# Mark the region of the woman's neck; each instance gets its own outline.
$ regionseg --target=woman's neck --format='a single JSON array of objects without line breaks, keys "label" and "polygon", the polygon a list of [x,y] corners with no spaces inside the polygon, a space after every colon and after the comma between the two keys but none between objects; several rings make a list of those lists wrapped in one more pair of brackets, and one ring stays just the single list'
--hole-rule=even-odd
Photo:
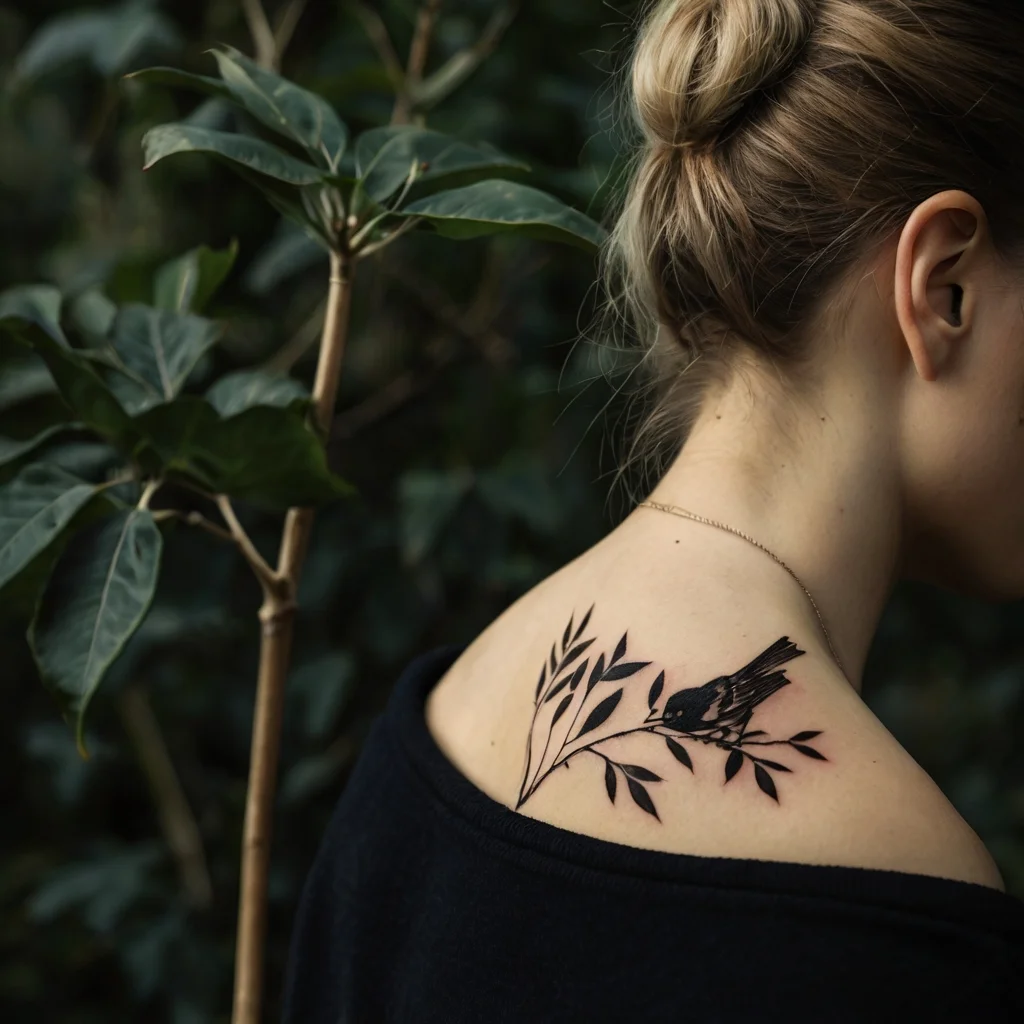
[{"label": "woman's neck", "polygon": [[[819,386],[811,403],[762,393],[755,398],[747,384],[740,381],[708,403],[680,453],[649,498],[674,505],[746,533],[780,558],[796,575],[814,599],[848,680],[859,693],[865,660],[889,593],[899,576],[903,513],[891,424],[884,422],[878,394],[848,371]],[[618,529],[660,531],[677,538],[681,529],[706,532],[699,543],[716,546],[733,565],[739,559],[752,570],[736,594],[737,601],[793,614],[795,624],[810,619],[814,639],[806,635],[806,643],[819,641],[827,659],[832,657],[812,606],[799,586],[778,566],[771,572],[753,571],[755,564],[772,561],[754,546],[723,531],[651,509],[637,508]]]}]

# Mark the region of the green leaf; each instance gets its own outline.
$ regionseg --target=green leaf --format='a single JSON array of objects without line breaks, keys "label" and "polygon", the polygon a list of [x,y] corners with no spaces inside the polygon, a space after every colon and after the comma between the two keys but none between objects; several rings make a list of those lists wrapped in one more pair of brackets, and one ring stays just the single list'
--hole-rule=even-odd
[{"label": "green leaf", "polygon": [[0,325],[30,344],[40,331],[52,340],[66,345],[67,341],[60,326],[62,296],[60,290],[50,285],[21,285],[0,293]]},{"label": "green leaf", "polygon": [[71,540],[55,567],[29,629],[28,639],[44,682],[57,693],[67,713],[76,717],[76,741],[83,756],[87,756],[83,733],[85,711],[104,674],[143,619],[152,600],[157,581],[162,544],[160,533],[149,510],[134,508],[116,514],[82,531]]},{"label": "green leaf", "polygon": [[231,244],[223,250],[214,250],[202,244],[158,269],[155,279],[155,293],[154,304],[157,308],[181,313],[200,312],[227,276],[235,261],[238,250],[237,240],[232,240]]},{"label": "green leaf", "polygon": [[544,240],[557,241],[592,250],[603,242],[605,231],[588,217],[547,193],[519,183],[491,178],[463,188],[442,192],[416,201],[394,212],[394,216],[418,216],[430,221],[439,233],[448,237],[462,239],[507,232]]},{"label": "green leaf", "polygon": [[108,382],[130,413],[135,414],[158,403],[176,397],[199,359],[216,342],[221,330],[215,322],[196,316],[161,310],[139,304],[130,304],[121,308],[115,321],[113,344],[116,353],[127,373],[109,377]]},{"label": "green leaf", "polygon": [[306,411],[311,401],[308,390],[298,381],[290,377],[258,370],[242,370],[225,376],[217,381],[206,393],[206,400],[226,419],[254,406],[274,406]]},{"label": "green leaf", "polygon": [[[117,500],[111,488],[96,492],[47,546],[24,566],[0,591],[4,610],[9,615],[23,621],[30,621],[53,569],[67,544],[79,530],[107,516],[114,510],[126,507],[125,503]],[[80,477],[70,466],[48,459],[47,464],[56,465]]]},{"label": "green leaf", "polygon": [[73,440],[52,446],[45,452],[45,461],[56,465],[80,477],[94,481],[103,481],[110,478],[110,473],[122,460],[117,450],[104,442],[96,441],[77,441]]},{"label": "green leaf", "polygon": [[318,162],[332,172],[337,171],[347,144],[348,130],[331,105],[320,96],[299,87],[271,71],[264,69],[235,49],[228,47],[212,52],[218,64],[221,76],[233,97],[251,114],[268,127],[301,145]]},{"label": "green leaf", "polygon": [[0,411],[41,396],[53,393],[56,389],[53,378],[44,362],[33,353],[26,358],[4,362],[3,371],[0,375]]},{"label": "green leaf", "polygon": [[78,418],[107,439],[123,445],[130,444],[134,436],[131,420],[112,392],[82,352],[70,348],[59,326],[60,292],[48,286],[22,286],[0,293],[0,330],[5,330],[21,342],[31,345],[44,361],[63,398]]},{"label": "green leaf", "polygon": [[142,140],[146,170],[168,156],[183,152],[207,152],[235,167],[296,186],[315,184],[323,180],[323,172],[264,141],[250,136],[178,123],[155,126],[147,132]]},{"label": "green leaf", "polygon": [[180,45],[180,37],[172,22],[154,8],[152,0],[131,0],[117,8],[99,11],[77,11],[50,19],[33,35],[21,53],[15,71],[15,78],[22,80],[35,78],[71,63],[85,61],[103,76],[112,76],[126,70],[144,54],[175,49]]},{"label": "green leaf", "polygon": [[189,73],[174,67],[157,66],[139,70],[123,76],[125,80],[136,80],[142,83],[186,88],[216,96],[230,98],[232,94],[228,88],[218,79],[208,76]]},{"label": "green leaf", "polygon": [[15,577],[62,532],[74,516],[95,495],[95,486],[85,482],[50,463],[40,462],[27,466],[13,479],[0,489],[0,588]]},{"label": "green leaf", "polygon": [[486,142],[468,143],[446,134],[413,126],[399,125],[374,128],[359,135],[355,144],[356,172],[367,195],[380,204],[398,190],[409,174],[413,162],[427,165],[417,175],[413,195],[422,196],[427,192],[467,185],[482,179],[530,170],[529,165],[508,156]]},{"label": "green leaf", "polygon": [[94,343],[101,342],[107,338],[117,313],[117,306],[98,288],[90,288],[76,297],[71,304],[69,312],[73,324],[86,339]]},{"label": "green leaf", "polygon": [[84,429],[86,424],[71,422],[52,425],[33,437],[26,439],[12,439],[0,436],[0,467],[5,467],[16,460],[42,446],[53,437],[63,432]]},{"label": "green leaf", "polygon": [[193,396],[181,396],[173,402],[155,406],[136,418],[137,427],[146,435],[148,448],[138,453],[144,466],[164,470],[169,476],[182,478],[214,493],[224,493],[277,511],[294,506],[314,506],[355,492],[352,487],[328,470],[324,449],[299,410],[265,405],[254,406],[223,420],[209,401]]}]

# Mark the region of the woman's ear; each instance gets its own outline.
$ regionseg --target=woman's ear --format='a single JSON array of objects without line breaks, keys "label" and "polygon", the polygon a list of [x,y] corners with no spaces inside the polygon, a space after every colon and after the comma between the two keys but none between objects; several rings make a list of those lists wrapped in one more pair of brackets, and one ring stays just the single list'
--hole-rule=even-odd
[{"label": "woman's ear", "polygon": [[970,327],[973,297],[968,276],[985,227],[984,211],[973,197],[963,191],[948,191],[932,196],[914,210],[903,229],[897,249],[894,289],[896,312],[903,336],[918,374],[924,380],[933,382],[956,355]]}]

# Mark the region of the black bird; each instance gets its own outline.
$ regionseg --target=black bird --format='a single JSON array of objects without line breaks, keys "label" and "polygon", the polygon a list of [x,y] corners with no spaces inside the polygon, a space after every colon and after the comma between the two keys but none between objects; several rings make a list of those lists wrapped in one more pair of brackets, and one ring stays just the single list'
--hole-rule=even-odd
[{"label": "black bird", "polygon": [[667,699],[662,720],[664,725],[683,733],[721,732],[724,739],[733,730],[742,733],[756,706],[790,682],[783,671],[772,671],[779,666],[806,652],[800,649],[787,636],[783,636],[741,669],[731,675],[720,676],[701,686],[679,690]]}]

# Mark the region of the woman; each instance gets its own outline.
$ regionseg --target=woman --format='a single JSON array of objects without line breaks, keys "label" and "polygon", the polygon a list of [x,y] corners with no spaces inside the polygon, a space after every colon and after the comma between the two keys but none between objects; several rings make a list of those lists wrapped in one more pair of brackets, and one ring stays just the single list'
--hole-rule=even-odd
[{"label": "woman", "polygon": [[1024,1008],[1024,904],[1009,894],[985,845],[861,700],[863,662],[889,593],[905,577],[1000,601],[1024,597],[1024,206],[1019,185],[1024,133],[1024,10],[985,0],[664,0],[647,9],[631,62],[631,109],[643,136],[604,260],[613,313],[632,318],[655,382],[655,402],[636,443],[672,456],[652,493],[606,538],[519,599],[466,648],[453,645],[423,654],[407,667],[362,753],[308,880],[294,933],[286,1022],[440,1021],[1021,1021]]}]

